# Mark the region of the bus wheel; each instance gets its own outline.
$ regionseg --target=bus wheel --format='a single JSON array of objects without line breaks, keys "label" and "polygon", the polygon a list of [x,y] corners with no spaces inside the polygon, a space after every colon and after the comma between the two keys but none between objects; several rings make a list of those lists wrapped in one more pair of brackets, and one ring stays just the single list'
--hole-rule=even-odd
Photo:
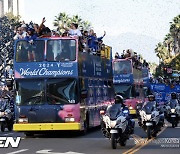
[{"label": "bus wheel", "polygon": [[88,125],[88,121],[86,119],[84,122],[84,127],[83,134],[85,135],[87,133],[89,126]]},{"label": "bus wheel", "polygon": [[3,123],[1,123],[1,131],[4,132],[5,130],[5,124]]}]

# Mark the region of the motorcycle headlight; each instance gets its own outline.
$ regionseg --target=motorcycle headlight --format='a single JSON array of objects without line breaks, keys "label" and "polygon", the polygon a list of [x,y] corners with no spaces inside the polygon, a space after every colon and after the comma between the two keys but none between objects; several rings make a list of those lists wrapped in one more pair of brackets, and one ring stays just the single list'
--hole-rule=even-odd
[{"label": "motorcycle headlight", "polygon": [[116,123],[116,121],[110,121],[110,127],[113,128],[115,127]]},{"label": "motorcycle headlight", "polygon": [[0,116],[4,116],[4,112],[0,112]]},{"label": "motorcycle headlight", "polygon": [[171,109],[171,113],[175,113],[175,109]]},{"label": "motorcycle headlight", "polygon": [[5,111],[4,114],[5,115],[7,115],[9,113]]},{"label": "motorcycle headlight", "polygon": [[151,114],[147,115],[146,114],[146,119],[149,120],[151,119]]}]

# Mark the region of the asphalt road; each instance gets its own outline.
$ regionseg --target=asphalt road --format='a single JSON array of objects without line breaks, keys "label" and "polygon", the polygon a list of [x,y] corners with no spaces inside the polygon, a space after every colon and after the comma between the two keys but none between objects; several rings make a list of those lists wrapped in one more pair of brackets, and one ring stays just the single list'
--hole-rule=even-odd
[{"label": "asphalt road", "polygon": [[21,140],[18,148],[13,148],[10,146],[7,148],[0,148],[0,154],[37,154],[35,153],[44,154],[122,154],[120,153],[127,154],[131,153],[142,154],[157,154],[161,153],[166,154],[180,154],[180,127],[175,128],[171,128],[170,124],[166,123],[166,125],[158,135],[159,136],[155,139],[146,140],[146,134],[136,123],[135,132],[130,138],[127,142],[127,144],[124,148],[118,145],[117,149],[111,149],[110,142],[108,139],[104,138],[99,128],[93,129],[89,131],[86,135],[82,135],[74,133],[64,132],[57,134],[57,132],[52,133],[44,135],[36,135],[33,137],[25,137],[24,133],[10,132],[6,131],[5,133],[0,132],[0,137],[6,137],[11,136],[15,137],[20,136]]}]

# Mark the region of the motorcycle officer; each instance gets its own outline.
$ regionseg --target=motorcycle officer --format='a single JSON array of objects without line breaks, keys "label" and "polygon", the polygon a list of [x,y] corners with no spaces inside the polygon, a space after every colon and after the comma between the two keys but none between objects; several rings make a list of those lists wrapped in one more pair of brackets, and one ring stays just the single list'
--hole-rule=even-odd
[{"label": "motorcycle officer", "polygon": [[[128,110],[128,114],[129,112],[129,111],[125,104],[124,105],[124,100],[122,96],[117,94],[115,97],[115,99],[114,104],[111,105],[107,107],[107,108],[106,112],[112,108],[117,108],[120,115],[121,112],[123,112],[123,110]],[[131,118],[129,115],[126,115],[126,118],[128,122],[128,128],[127,130],[132,134],[134,129],[135,123],[136,122],[132,119]],[[101,121],[101,129],[105,137],[109,136],[108,135],[106,130],[106,126],[104,122],[105,121]]]},{"label": "motorcycle officer", "polygon": [[[112,105],[117,106],[115,107],[119,108],[120,112],[124,112],[122,111],[127,110],[128,112],[128,114],[130,112],[129,111],[128,107],[124,104],[124,98],[119,94],[118,93],[115,97],[115,104]],[[126,118],[128,122],[128,130],[131,132],[129,133],[133,133],[134,128],[135,124],[135,121],[129,116],[131,115],[127,114],[129,115],[126,115]]]},{"label": "motorcycle officer", "polygon": [[164,114],[162,110],[162,109],[157,102],[156,103],[155,96],[152,94],[148,96],[148,102],[146,103],[153,103],[154,110],[159,110],[160,118],[160,120],[159,120],[162,126],[164,125]]},{"label": "motorcycle officer", "polygon": [[174,91],[172,94],[171,92],[171,97],[170,102],[175,102],[179,103],[179,101],[177,97],[177,95]]},{"label": "motorcycle officer", "polygon": [[[149,94],[151,95],[148,95],[148,100],[146,103],[145,101],[142,108],[144,108],[144,107],[149,105],[153,107],[153,110],[160,110],[159,106],[155,99],[155,96],[153,94]],[[138,123],[141,127],[142,123],[141,118],[139,115],[138,119]],[[161,115],[160,118],[162,121],[163,124],[164,122],[164,115]]]}]

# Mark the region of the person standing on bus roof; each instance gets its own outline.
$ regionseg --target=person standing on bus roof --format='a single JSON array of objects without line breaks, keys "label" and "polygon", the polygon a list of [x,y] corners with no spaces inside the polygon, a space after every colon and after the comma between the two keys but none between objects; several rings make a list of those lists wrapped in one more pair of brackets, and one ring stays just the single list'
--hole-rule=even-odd
[{"label": "person standing on bus roof", "polygon": [[96,54],[96,53],[98,49],[98,42],[102,40],[106,34],[105,30],[104,33],[102,37],[98,37],[97,39],[96,32],[95,34],[93,29],[92,28],[89,32],[88,43],[88,47],[92,50],[90,51],[94,54]]},{"label": "person standing on bus roof", "polygon": [[78,24],[72,23],[70,26],[70,28],[68,28],[68,32],[69,36],[79,36],[77,37],[82,36],[81,32],[78,28]]}]

